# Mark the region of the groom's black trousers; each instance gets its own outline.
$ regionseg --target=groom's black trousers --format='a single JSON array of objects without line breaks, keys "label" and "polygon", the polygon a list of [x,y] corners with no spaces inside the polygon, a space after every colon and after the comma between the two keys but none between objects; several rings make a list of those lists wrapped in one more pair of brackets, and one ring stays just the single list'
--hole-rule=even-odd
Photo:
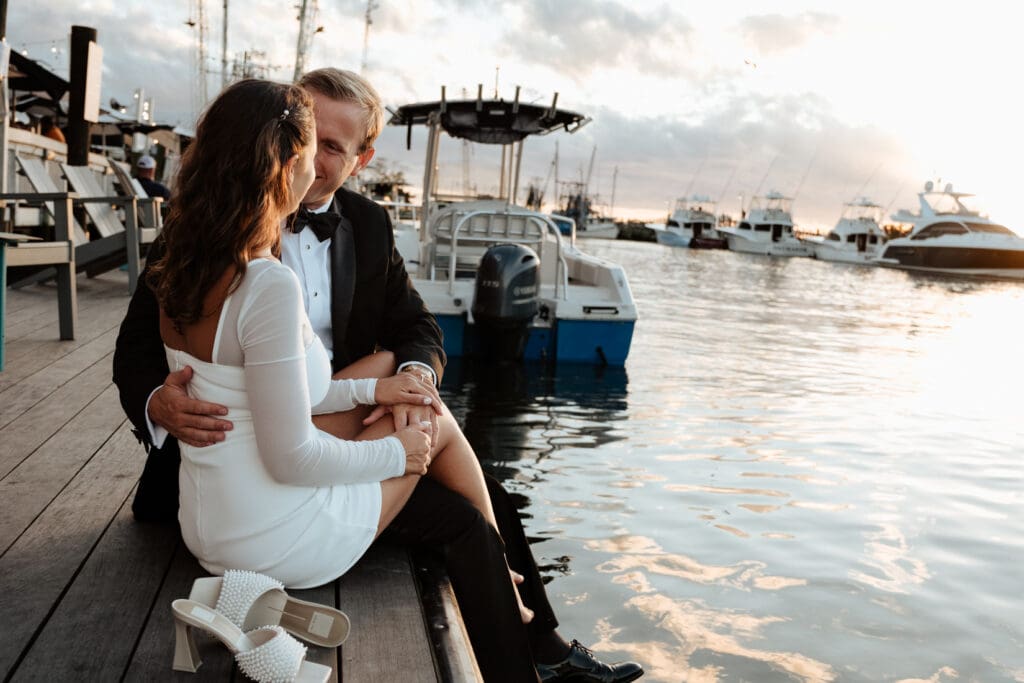
[{"label": "groom's black trousers", "polygon": [[[482,674],[487,683],[503,682],[516,683],[537,681],[530,644],[531,636],[543,636],[556,628],[557,624],[516,508],[508,492],[493,477],[485,476],[501,538],[468,500],[428,478],[421,479],[406,504],[381,537],[408,547],[443,548],[445,564]],[[526,578],[519,588],[524,602],[536,615],[528,627],[523,624],[505,563],[506,555],[510,567]]]}]

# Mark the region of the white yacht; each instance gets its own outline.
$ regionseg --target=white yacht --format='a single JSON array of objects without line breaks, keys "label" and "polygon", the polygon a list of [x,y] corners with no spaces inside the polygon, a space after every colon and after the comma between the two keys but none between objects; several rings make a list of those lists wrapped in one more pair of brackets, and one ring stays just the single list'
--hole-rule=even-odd
[{"label": "white yacht", "polygon": [[699,195],[677,199],[672,213],[663,227],[659,225],[655,232],[658,242],[666,245],[696,248],[727,248],[726,239],[717,230],[716,202],[708,197]]},{"label": "white yacht", "polygon": [[844,205],[843,213],[833,229],[823,239],[803,240],[812,248],[814,257],[821,260],[838,262],[873,265],[873,259],[877,258],[887,238],[886,234],[878,223],[884,208],[865,197],[859,197]]},{"label": "white yacht", "polygon": [[794,235],[791,208],[792,198],[783,196],[781,193],[773,191],[762,197],[753,198],[749,210],[737,226],[728,228],[721,227],[717,230],[726,237],[730,250],[740,252],[774,256],[811,256],[811,249]]},{"label": "white yacht", "polygon": [[918,214],[903,210],[891,216],[895,221],[912,224],[912,230],[907,236],[890,240],[876,261],[878,265],[911,270],[962,275],[1024,279],[1024,240],[1012,231],[965,205],[963,200],[974,195],[954,191],[949,183],[940,192],[930,180],[918,195],[920,208]]},{"label": "white yacht", "polygon": [[[522,146],[527,137],[563,130],[572,133],[591,120],[580,114],[550,106],[524,103],[515,101],[483,100],[481,86],[476,100],[445,100],[430,102],[406,105],[393,111],[389,124],[406,128],[425,124],[428,132],[419,232],[395,229],[396,244],[407,264],[412,281],[443,331],[445,353],[450,357],[481,356],[497,360],[548,360],[622,366],[629,352],[637,311],[623,267],[580,251],[575,240],[581,234],[572,218],[563,218],[569,233],[563,236],[555,217],[516,204]],[[498,198],[441,196],[436,190],[437,161],[442,132],[460,140],[505,146]]]}]

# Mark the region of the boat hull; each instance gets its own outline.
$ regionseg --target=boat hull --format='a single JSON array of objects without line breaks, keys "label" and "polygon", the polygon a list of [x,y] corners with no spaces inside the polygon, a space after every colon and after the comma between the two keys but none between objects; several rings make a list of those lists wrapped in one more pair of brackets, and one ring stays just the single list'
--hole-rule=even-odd
[{"label": "boat hull", "polygon": [[804,257],[812,255],[811,249],[796,239],[782,239],[777,241],[749,239],[731,232],[726,234],[729,249],[736,252],[781,257]]},{"label": "boat hull", "polygon": [[[560,363],[583,363],[623,367],[630,348],[635,321],[558,319],[549,326],[536,324],[531,328],[523,356],[524,360],[556,361]],[[445,353],[450,357],[456,358],[487,355],[487,351],[475,325],[464,314],[443,314],[435,316],[443,332]]]},{"label": "boat hull", "polygon": [[617,239],[619,235],[619,228],[613,224],[606,226],[589,226],[585,229],[577,228],[576,237],[587,239]]},{"label": "boat hull", "polygon": [[[658,243],[670,246],[707,249],[728,249],[728,244],[725,238],[716,236],[702,235],[695,239],[691,230],[679,228],[658,228],[654,229]],[[709,231],[716,235],[718,231]]]},{"label": "boat hull", "polygon": [[1024,279],[1024,249],[1006,249],[978,248],[957,246],[890,244],[878,260],[879,265],[903,269],[974,276]]},{"label": "boat hull", "polygon": [[811,247],[813,251],[813,257],[819,260],[826,261],[862,265],[875,265],[877,256],[877,252],[869,251],[862,252],[855,249],[849,249],[837,248],[823,244],[813,244]]}]

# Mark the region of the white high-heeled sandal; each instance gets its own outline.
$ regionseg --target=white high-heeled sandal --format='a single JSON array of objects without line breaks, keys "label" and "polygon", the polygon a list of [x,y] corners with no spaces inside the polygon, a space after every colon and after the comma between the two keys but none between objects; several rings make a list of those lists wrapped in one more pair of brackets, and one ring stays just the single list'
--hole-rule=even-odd
[{"label": "white high-heeled sandal", "polygon": [[269,576],[250,571],[228,570],[223,576],[195,579],[189,598],[221,613],[244,632],[263,625],[280,625],[293,635],[313,644],[325,647],[336,647],[346,640],[350,631],[350,622],[346,614],[335,608],[291,597],[284,590],[283,584]]},{"label": "white high-heeled sandal", "polygon": [[264,626],[245,633],[223,615],[197,602],[180,599],[171,603],[175,621],[176,640],[173,669],[178,671],[195,672],[202,663],[194,639],[193,628],[200,628],[220,640],[234,655],[239,668],[245,675],[260,683],[326,683],[332,670],[325,666],[305,661],[306,648],[279,626]]}]

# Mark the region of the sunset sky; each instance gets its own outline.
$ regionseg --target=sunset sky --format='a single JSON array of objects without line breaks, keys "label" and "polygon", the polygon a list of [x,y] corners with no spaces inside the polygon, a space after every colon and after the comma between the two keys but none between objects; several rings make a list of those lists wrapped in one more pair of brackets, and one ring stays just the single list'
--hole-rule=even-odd
[{"label": "sunset sky", "polygon": [[[557,90],[560,106],[589,115],[595,120],[577,134],[530,139],[525,146],[523,182],[546,176],[559,139],[561,178],[578,177],[597,147],[592,187],[606,203],[610,198],[613,168],[619,167],[614,212],[622,217],[662,218],[673,198],[689,190],[718,197],[721,209],[732,212],[757,188],[795,194],[794,219],[803,229],[826,228],[836,221],[842,204],[860,190],[891,210],[916,207],[915,194],[929,177],[978,194],[981,208],[1019,233],[1024,232],[1024,207],[1018,199],[1016,159],[1024,156],[1017,82],[1021,65],[1017,22],[994,2],[887,2],[864,0],[822,11],[823,3],[775,2],[677,3],[605,0],[380,0],[373,14],[366,73],[390,106],[437,99],[444,84],[451,99],[483,82],[487,94],[494,92],[497,67],[499,93],[510,100],[520,84],[524,100],[548,103]],[[195,14],[195,0],[152,3],[139,0],[42,0],[10,4],[7,41],[66,75],[68,31],[72,23],[95,27],[104,50],[103,103],[114,97],[125,103],[140,86],[153,98],[157,119],[191,126],[195,113],[195,30],[184,23]],[[228,30],[229,56],[251,49],[266,51],[272,79],[291,79],[299,23],[290,1],[230,0]],[[361,69],[366,1],[320,0],[319,26],[306,66]],[[422,130],[406,152],[404,130],[390,129],[378,143],[378,155],[416,184],[422,177]],[[221,0],[208,0],[210,93],[220,88]],[[472,180],[481,191],[496,190],[497,174],[493,151],[476,148],[471,159]],[[442,147],[442,188],[461,186],[461,145],[448,140]]]}]

